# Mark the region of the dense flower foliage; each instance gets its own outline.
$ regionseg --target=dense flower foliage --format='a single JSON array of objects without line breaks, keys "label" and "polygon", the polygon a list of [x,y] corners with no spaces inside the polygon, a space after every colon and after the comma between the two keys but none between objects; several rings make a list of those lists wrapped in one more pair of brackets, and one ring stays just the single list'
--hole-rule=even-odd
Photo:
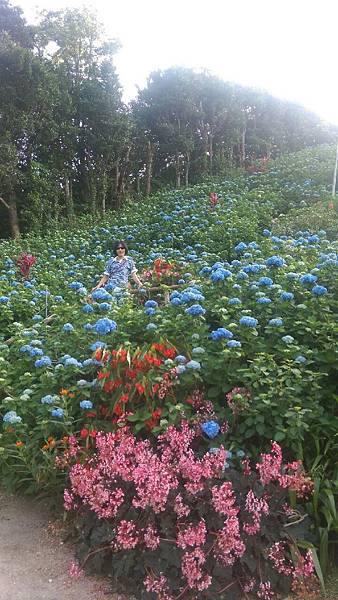
[{"label": "dense flower foliage", "polygon": [[[64,452],[79,454],[83,461],[90,457],[100,436],[130,427],[139,440],[152,442],[183,418],[193,424],[205,454],[215,456],[222,445],[226,449],[222,477],[234,472],[240,457],[245,477],[262,472],[258,484],[276,487],[306,501],[312,531],[305,541],[325,569],[335,550],[329,534],[337,528],[334,470],[337,449],[335,320],[338,308],[337,279],[336,203],[329,209],[321,169],[321,154],[279,160],[265,172],[240,175],[213,185],[218,201],[210,208],[210,184],[158,194],[148,202],[126,203],[118,215],[109,214],[98,224],[83,220],[78,230],[49,232],[48,240],[29,235],[19,242],[1,243],[0,274],[0,470],[3,482],[13,488],[43,489],[53,496],[64,486],[65,472],[55,470],[55,459],[64,461]],[[241,559],[241,543],[250,544],[265,521],[276,516],[269,502],[254,488],[243,496],[240,510],[245,510],[249,518],[237,530],[236,517],[222,525],[224,539],[233,540],[226,559],[224,545],[216,551],[220,560]],[[125,238],[143,283],[142,289],[104,287],[89,293],[99,280],[112,253],[112,241]],[[138,549],[142,539],[150,552],[157,548],[161,536],[152,522],[139,535],[133,515],[122,515],[118,541],[119,553],[128,539]],[[178,549],[188,553],[182,564],[186,575],[202,588],[195,593],[208,593],[208,556],[205,562],[198,545]],[[269,460],[258,456],[268,454],[271,441],[282,445],[288,469],[283,471],[283,479],[272,477]],[[209,518],[202,514],[181,531],[180,544],[185,544],[188,537],[201,540]],[[245,582],[244,588],[263,598],[273,594],[274,578]],[[178,518],[188,520],[192,509],[181,490],[172,502]],[[169,596],[168,585],[162,572],[147,574],[147,589],[162,589]],[[37,259],[27,272],[22,273],[16,259],[23,252]],[[314,501],[310,501],[311,479],[304,475],[300,460],[316,479]],[[278,450],[273,446],[274,463],[279,461]],[[116,494],[116,511],[124,499]],[[296,499],[290,511],[299,511]]]},{"label": "dense flower foliage", "polygon": [[[289,522],[285,509],[285,491],[290,489],[303,498],[302,486],[298,482],[306,477],[298,465],[283,465],[280,446],[273,444],[271,453],[262,455],[261,460],[249,476],[241,473],[240,462],[238,470],[224,471],[226,452],[222,445],[216,452],[201,455],[194,450],[199,439],[196,431],[183,421],[181,428],[169,427],[153,446],[147,441],[139,441],[125,428],[113,434],[98,434],[96,438],[96,451],[85,463],[80,459],[81,451],[73,446],[66,450],[61,466],[71,463],[69,474],[71,487],[65,491],[65,506],[67,510],[89,511],[100,520],[108,520],[110,535],[108,540],[110,552],[116,554],[113,563],[118,565],[121,554],[132,553],[130,569],[135,558],[139,563],[137,575],[133,577],[135,587],[143,581],[147,591],[153,591],[158,599],[165,597],[175,598],[182,590],[200,592],[207,589],[217,595],[225,587],[233,587],[238,593],[250,584],[252,593],[261,598],[261,590],[272,584],[266,579],[270,571],[269,560],[278,574],[291,576],[295,586],[301,577],[305,582],[313,577],[313,563],[310,553],[300,554],[294,563],[291,558],[292,539],[282,534],[282,524]],[[254,536],[256,551],[260,556],[260,567],[253,571],[247,567]]]}]

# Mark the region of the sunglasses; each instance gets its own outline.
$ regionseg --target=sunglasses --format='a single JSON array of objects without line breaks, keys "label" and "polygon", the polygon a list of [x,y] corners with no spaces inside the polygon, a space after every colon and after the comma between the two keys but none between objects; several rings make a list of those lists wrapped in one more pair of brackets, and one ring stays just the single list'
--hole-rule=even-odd
[{"label": "sunglasses", "polygon": [[121,249],[125,250],[125,247],[120,247],[122,246],[118,247],[117,246],[117,250],[123,250]]}]

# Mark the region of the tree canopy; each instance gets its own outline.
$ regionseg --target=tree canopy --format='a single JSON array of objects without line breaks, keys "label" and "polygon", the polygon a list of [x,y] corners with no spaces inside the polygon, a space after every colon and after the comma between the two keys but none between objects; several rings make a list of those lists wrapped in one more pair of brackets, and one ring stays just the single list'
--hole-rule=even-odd
[{"label": "tree canopy", "polygon": [[50,226],[56,226],[63,218],[72,219],[77,214],[89,212],[94,215],[119,207],[125,195],[142,194],[149,195],[153,189],[166,185],[181,187],[200,181],[207,177],[221,176],[234,167],[248,168],[256,159],[275,157],[282,153],[332,141],[337,132],[303,107],[273,97],[267,93],[223,81],[208,73],[177,67],[151,73],[146,86],[128,106],[122,102],[122,91],[114,65],[114,56],[120,47],[118,41],[107,38],[96,14],[85,10],[73,9],[42,13],[39,23],[33,27],[26,23],[19,8],[10,5],[9,0],[0,0],[0,214],[1,218],[0,235],[18,237],[21,231],[32,229],[43,231]]}]

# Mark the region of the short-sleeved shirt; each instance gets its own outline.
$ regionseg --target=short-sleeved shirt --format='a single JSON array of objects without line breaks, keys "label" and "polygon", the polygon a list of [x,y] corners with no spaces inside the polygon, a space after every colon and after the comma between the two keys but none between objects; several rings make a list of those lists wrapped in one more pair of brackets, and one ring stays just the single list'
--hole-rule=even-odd
[{"label": "short-sleeved shirt", "polygon": [[123,287],[128,284],[129,276],[133,273],[137,272],[134,261],[129,256],[125,256],[121,261],[117,261],[117,257],[112,258],[107,262],[104,274],[109,277],[107,284],[108,283],[117,287]]}]

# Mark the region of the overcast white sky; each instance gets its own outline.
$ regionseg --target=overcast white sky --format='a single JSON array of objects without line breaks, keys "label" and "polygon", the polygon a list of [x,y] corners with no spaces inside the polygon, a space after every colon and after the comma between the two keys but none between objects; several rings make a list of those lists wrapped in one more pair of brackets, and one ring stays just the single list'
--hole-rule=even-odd
[{"label": "overcast white sky", "polygon": [[338,15],[338,0],[117,0],[97,0],[90,2],[75,0],[10,0],[22,8],[28,21],[32,22],[37,9],[57,10],[65,7],[88,6],[97,10],[109,36],[120,40],[122,47],[114,60],[125,92],[124,97],[127,101],[137,94],[137,86],[144,87],[150,71],[176,66],[196,68],[205,68],[225,80],[264,89],[278,97],[298,102],[318,114],[325,120],[338,125],[338,50],[337,37]]}]

